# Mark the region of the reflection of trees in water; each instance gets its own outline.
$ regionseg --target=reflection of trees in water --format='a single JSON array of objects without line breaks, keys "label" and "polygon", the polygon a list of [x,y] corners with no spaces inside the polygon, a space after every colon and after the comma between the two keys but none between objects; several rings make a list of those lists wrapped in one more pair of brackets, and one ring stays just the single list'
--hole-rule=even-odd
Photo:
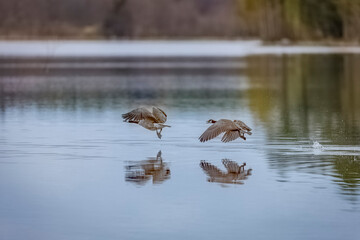
[{"label": "reflection of trees in water", "polygon": [[208,180],[210,182],[224,183],[237,184],[244,184],[242,180],[246,180],[251,173],[252,169],[249,169],[245,170],[246,163],[239,165],[235,162],[228,159],[223,159],[222,162],[226,169],[226,172],[221,170],[217,167],[205,161],[200,161],[200,166],[203,170],[205,174],[209,177]]},{"label": "reflection of trees in water", "polygon": [[[192,104],[197,104],[198,100],[204,100],[199,105],[207,104],[212,105],[217,104],[217,99],[226,99],[234,101],[244,96],[243,91],[246,87],[246,79],[238,77],[244,70],[243,59],[191,59],[186,58],[170,59],[112,58],[104,59],[80,58],[82,59],[32,60],[17,60],[5,59],[0,64],[4,64],[0,76],[0,89],[4,108],[26,104],[41,108],[59,108],[69,110],[75,109],[110,108],[118,107],[120,103],[148,100],[177,105],[185,100],[195,99]],[[33,64],[39,67],[28,67]],[[5,67],[9,65],[18,67]]]},{"label": "reflection of trees in water", "polygon": [[347,124],[352,125],[357,125],[360,129],[360,83],[359,79],[360,73],[360,56],[356,55],[348,55],[344,57],[344,72],[342,81],[343,81],[340,87],[341,91],[341,101],[342,113],[345,115],[344,118]]},{"label": "reflection of trees in water", "polygon": [[313,137],[315,131],[322,137],[330,140],[337,144],[352,144],[360,133],[360,86],[359,81],[355,81],[355,76],[359,76],[356,67],[360,62],[360,58],[349,55],[311,55],[289,56],[285,55],[281,57],[271,56],[249,58],[248,75],[250,79],[249,83],[254,86],[249,92],[250,108],[270,132],[279,133],[289,136],[298,136],[306,138]]},{"label": "reflection of trees in water", "polygon": [[353,202],[357,202],[360,194],[360,160],[355,158],[352,156],[337,156],[334,165],[334,176],[340,180],[335,180],[339,185],[343,195],[349,200]]},{"label": "reflection of trees in water", "polygon": [[357,203],[359,202],[358,196],[360,195],[360,162],[359,157],[335,155],[336,156],[322,155],[298,154],[294,153],[293,155],[282,155],[278,153],[274,153],[270,150],[267,155],[270,167],[271,168],[277,170],[280,177],[285,181],[291,177],[291,171],[294,171],[312,174],[318,174],[326,176],[332,176],[332,181],[339,185],[341,195],[352,202]]},{"label": "reflection of trees in water", "polygon": [[[357,67],[360,63],[360,58],[355,55],[309,55],[283,56],[249,57],[248,75],[250,79],[249,83],[253,86],[249,92],[249,104],[252,111],[265,127],[269,141],[284,146],[292,141],[295,146],[299,141],[308,142],[314,139],[328,142],[332,145],[359,145],[360,127],[360,81],[356,81],[360,71]],[[360,189],[360,182],[359,162],[352,160],[355,156],[326,156],[293,154],[291,157],[272,152],[272,148],[268,148],[268,155],[270,166],[278,170],[280,175],[286,177],[286,172],[290,169],[325,175],[330,174],[337,178],[343,194],[357,195]]]},{"label": "reflection of trees in water", "polygon": [[161,155],[161,151],[160,150],[155,158],[147,158],[149,159],[137,162],[130,162],[126,167],[126,175],[125,177],[126,181],[133,182],[140,185],[143,185],[152,178],[153,184],[159,184],[170,178],[170,170],[167,164],[168,163],[164,163]]}]

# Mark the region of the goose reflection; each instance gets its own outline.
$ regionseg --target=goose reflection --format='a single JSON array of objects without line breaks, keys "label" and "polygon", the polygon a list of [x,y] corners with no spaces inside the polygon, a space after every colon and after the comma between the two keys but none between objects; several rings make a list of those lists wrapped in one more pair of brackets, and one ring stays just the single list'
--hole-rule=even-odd
[{"label": "goose reflection", "polygon": [[162,156],[162,152],[160,150],[156,157],[149,158],[146,160],[135,162],[126,166],[126,173],[125,177],[126,181],[133,182],[140,185],[144,185],[147,182],[152,178],[153,184],[159,184],[170,178],[170,170],[166,163],[163,162]]},{"label": "goose reflection", "polygon": [[250,174],[251,176],[251,173],[252,169],[249,169],[245,170],[246,163],[241,164],[243,165],[237,165],[239,164],[234,161],[232,161],[228,159],[223,159],[222,162],[225,167],[227,171],[226,172],[221,170],[217,167],[205,161],[204,160],[200,162],[200,166],[208,177],[208,181],[211,182],[225,183],[238,184],[243,184],[242,180],[243,180],[247,179]]}]

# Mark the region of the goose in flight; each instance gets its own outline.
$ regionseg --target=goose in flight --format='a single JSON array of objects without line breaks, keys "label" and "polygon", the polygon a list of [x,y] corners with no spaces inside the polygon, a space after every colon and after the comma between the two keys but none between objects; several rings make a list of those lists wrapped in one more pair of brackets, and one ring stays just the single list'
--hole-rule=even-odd
[{"label": "goose in flight", "polygon": [[121,115],[123,116],[124,122],[140,124],[139,125],[147,129],[152,131],[156,131],[158,138],[162,137],[161,133],[163,128],[166,127],[170,127],[169,125],[165,125],[166,119],[167,121],[167,116],[164,111],[157,107],[152,107],[152,112],[151,112],[145,108],[141,107],[133,110],[130,112]]},{"label": "goose in flight", "polygon": [[200,166],[208,177],[208,181],[210,182],[227,183],[239,184],[243,184],[244,183],[240,180],[245,180],[251,173],[252,169],[245,170],[246,163],[241,164],[243,165],[239,165],[234,161],[232,161],[228,159],[223,159],[222,162],[225,167],[227,171],[228,172],[225,172],[221,170],[217,167],[205,161],[200,161]]},{"label": "goose in flight", "polygon": [[216,137],[222,133],[225,132],[225,133],[222,138],[221,141],[226,143],[234,140],[240,137],[241,138],[245,140],[246,140],[245,133],[249,135],[253,134],[252,133],[251,130],[253,130],[249,127],[243,122],[239,120],[235,120],[233,121],[226,119],[221,119],[217,121],[211,119],[206,122],[209,123],[213,123],[199,138],[200,142],[205,142],[212,139]]}]

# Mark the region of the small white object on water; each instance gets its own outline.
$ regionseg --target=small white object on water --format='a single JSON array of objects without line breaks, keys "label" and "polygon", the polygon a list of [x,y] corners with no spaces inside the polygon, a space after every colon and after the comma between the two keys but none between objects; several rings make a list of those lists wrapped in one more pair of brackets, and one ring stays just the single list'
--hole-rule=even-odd
[{"label": "small white object on water", "polygon": [[314,140],[312,147],[314,148],[312,149],[316,149],[323,150],[324,149],[323,144],[322,146],[319,142],[315,141]]}]

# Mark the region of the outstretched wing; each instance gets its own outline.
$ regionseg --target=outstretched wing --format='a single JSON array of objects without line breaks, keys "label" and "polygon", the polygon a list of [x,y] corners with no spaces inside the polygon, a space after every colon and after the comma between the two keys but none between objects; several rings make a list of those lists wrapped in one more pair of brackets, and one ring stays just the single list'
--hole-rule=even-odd
[{"label": "outstretched wing", "polygon": [[231,121],[226,119],[221,119],[212,125],[199,137],[200,141],[201,142],[205,142],[214,138],[221,134],[221,133],[233,130],[238,129],[234,122]]},{"label": "outstretched wing", "polygon": [[200,166],[209,177],[214,178],[223,177],[224,174],[220,169],[213,165],[205,161],[201,161],[200,164]]},{"label": "outstretched wing", "polygon": [[[241,129],[245,130],[250,132],[252,129],[243,122],[240,120],[235,120],[235,121],[239,126],[240,128],[241,126]],[[251,135],[251,134],[252,133],[248,134]]]},{"label": "outstretched wing", "polygon": [[229,173],[237,173],[239,172],[240,166],[234,161],[232,161],[228,159],[223,159],[222,162],[225,167]]},{"label": "outstretched wing", "polygon": [[155,120],[151,112],[144,108],[139,108],[135,109],[130,112],[123,114],[122,113],[123,120],[129,122],[129,121],[133,121],[148,120],[155,121]]},{"label": "outstretched wing", "polygon": [[167,116],[163,110],[157,107],[153,107],[152,109],[153,115],[157,120],[158,123],[165,123],[167,119]]},{"label": "outstretched wing", "polygon": [[222,138],[222,140],[221,141],[226,143],[227,142],[233,141],[234,140],[240,137],[241,136],[240,133],[241,130],[234,130],[232,131],[227,131]]}]

